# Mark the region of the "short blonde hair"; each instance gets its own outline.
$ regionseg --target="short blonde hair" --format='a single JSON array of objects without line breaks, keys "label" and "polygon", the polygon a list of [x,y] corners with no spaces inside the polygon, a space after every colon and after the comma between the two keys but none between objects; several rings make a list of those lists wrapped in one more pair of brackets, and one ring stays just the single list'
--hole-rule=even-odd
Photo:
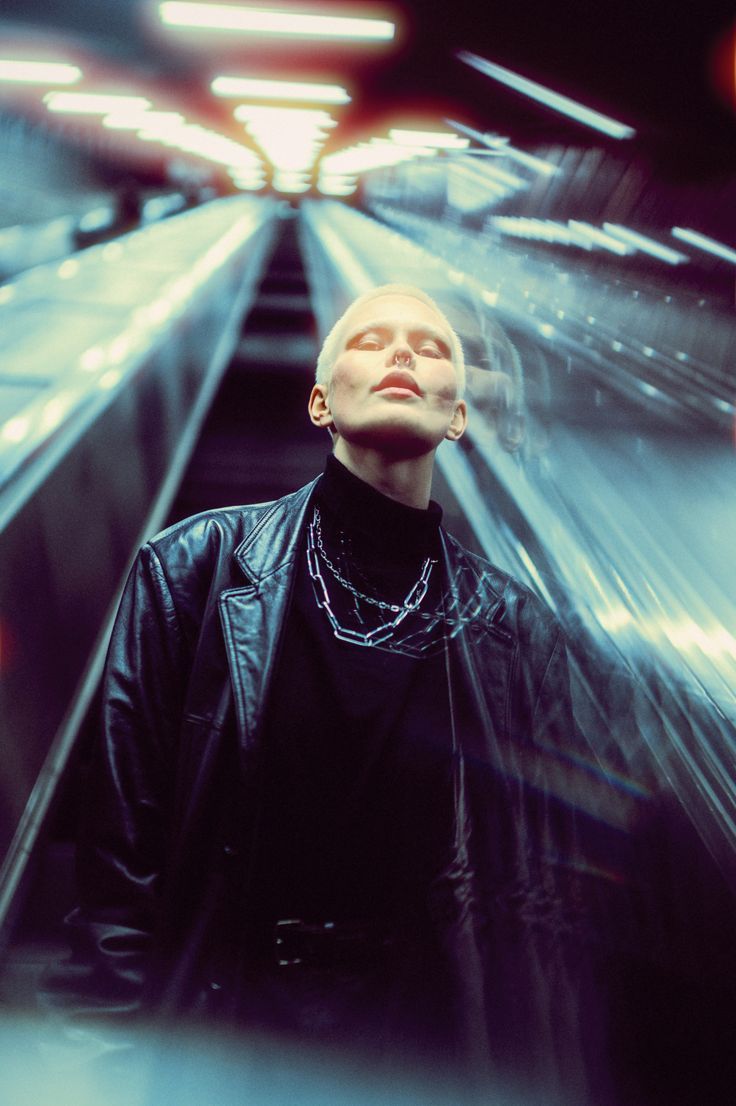
[{"label": "short blonde hair", "polygon": [[325,338],[318,356],[316,367],[316,383],[325,385],[329,384],[333,366],[340,352],[344,335],[354,310],[375,299],[393,295],[401,295],[415,299],[429,307],[438,315],[448,332],[452,362],[457,376],[458,386],[457,390],[458,398],[462,398],[465,388],[465,364],[462,344],[459,337],[444,313],[432,297],[419,288],[406,284],[392,283],[375,287],[362,294],[351,303],[335,323]]}]

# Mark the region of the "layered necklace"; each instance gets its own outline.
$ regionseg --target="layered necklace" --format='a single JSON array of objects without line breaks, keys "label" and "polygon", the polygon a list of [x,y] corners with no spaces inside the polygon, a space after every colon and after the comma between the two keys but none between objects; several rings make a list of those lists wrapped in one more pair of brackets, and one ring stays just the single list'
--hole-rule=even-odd
[{"label": "layered necklace", "polygon": [[[363,646],[375,646],[390,639],[407,616],[417,611],[427,593],[432,569],[438,561],[430,556],[425,558],[418,577],[401,603],[391,603],[363,592],[342,574],[328,555],[324,546],[319,508],[315,505],[312,518],[307,529],[307,563],[319,608],[324,610],[336,638],[340,640]],[[394,616],[371,630],[365,631],[350,628],[343,625],[336,616],[326,583],[320,568],[321,562],[325,565],[337,583],[355,599],[366,603]]]}]

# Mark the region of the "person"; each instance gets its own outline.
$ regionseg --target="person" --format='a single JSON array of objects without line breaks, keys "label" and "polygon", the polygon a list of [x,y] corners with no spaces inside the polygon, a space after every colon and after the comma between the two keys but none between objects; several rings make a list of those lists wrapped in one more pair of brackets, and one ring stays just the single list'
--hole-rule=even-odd
[{"label": "person", "polygon": [[233,1024],[280,1039],[494,1076],[574,1102],[595,1091],[597,1102],[608,1101],[610,1034],[597,971],[628,863],[621,842],[636,815],[636,795],[609,796],[574,724],[564,637],[551,611],[525,587],[452,539],[430,494],[436,450],[461,438],[467,423],[462,344],[440,307],[419,288],[386,284],[356,299],[324,340],[309,401],[309,418],[332,436],[332,452],[319,479],[275,502],[205,512],[171,527],[144,545],[129,576],[113,631],[104,678],[101,733],[89,775],[78,861],[79,902],[70,923],[76,946],[70,984],[81,1015],[127,1020],[174,1017]]}]

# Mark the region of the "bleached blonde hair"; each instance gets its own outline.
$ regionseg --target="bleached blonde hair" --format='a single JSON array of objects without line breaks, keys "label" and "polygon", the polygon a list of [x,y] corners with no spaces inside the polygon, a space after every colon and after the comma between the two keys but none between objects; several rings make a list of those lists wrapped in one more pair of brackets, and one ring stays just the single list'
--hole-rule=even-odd
[{"label": "bleached blonde hair", "polygon": [[393,295],[401,295],[415,299],[429,307],[436,313],[447,330],[450,343],[451,358],[456,372],[458,384],[457,391],[458,398],[462,398],[465,388],[465,362],[461,340],[445,314],[433,298],[421,289],[407,284],[393,283],[375,287],[362,294],[351,303],[335,323],[325,338],[317,359],[315,379],[316,383],[325,385],[329,384],[333,366],[342,348],[343,340],[352,315],[355,310],[375,299]]}]

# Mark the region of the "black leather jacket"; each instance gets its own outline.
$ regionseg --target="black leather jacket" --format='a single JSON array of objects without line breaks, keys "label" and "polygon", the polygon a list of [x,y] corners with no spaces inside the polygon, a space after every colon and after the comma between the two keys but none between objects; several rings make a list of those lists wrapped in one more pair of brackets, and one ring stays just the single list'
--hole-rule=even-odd
[{"label": "black leather jacket", "polygon": [[[145,545],[133,566],[115,625],[105,672],[102,731],[86,794],[86,820],[79,857],[80,901],[72,921],[78,944],[80,1007],[122,1013],[146,1007],[192,1009],[224,984],[231,942],[237,942],[238,903],[247,866],[248,823],[258,805],[258,744],[294,576],[295,556],[313,484],[273,503],[207,512],[175,525]],[[444,569],[450,595],[472,619],[449,644],[448,665],[453,722],[455,819],[448,866],[433,886],[431,907],[441,945],[455,973],[468,1048],[482,1058],[491,1032],[510,1056],[518,1045],[527,1056],[548,1049],[550,1003],[556,1003],[560,1040],[579,1031],[579,1010],[570,1006],[571,972],[581,989],[580,948],[590,928],[584,888],[595,863],[585,828],[600,811],[615,835],[632,816],[630,805],[610,802],[576,735],[570,704],[565,646],[553,615],[529,591],[443,533]]]}]

